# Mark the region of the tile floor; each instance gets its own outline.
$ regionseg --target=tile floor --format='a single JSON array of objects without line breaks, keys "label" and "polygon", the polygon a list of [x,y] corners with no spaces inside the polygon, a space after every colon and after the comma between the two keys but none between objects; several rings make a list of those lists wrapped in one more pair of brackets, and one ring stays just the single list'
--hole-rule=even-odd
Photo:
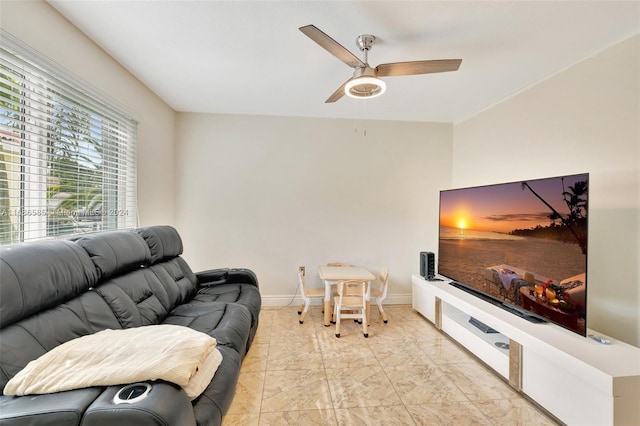
[{"label": "tile floor", "polygon": [[555,422],[522,397],[472,356],[451,341],[407,305],[392,305],[384,308],[390,320],[386,325],[382,322],[376,309],[372,306],[372,323],[369,329],[369,338],[364,339],[361,326],[350,320],[344,321],[340,338],[335,338],[334,327],[323,327],[320,307],[313,307],[302,326],[298,323],[297,307],[263,308],[257,335],[242,367],[234,401],[223,422],[223,426],[238,425],[475,425],[555,425]]}]

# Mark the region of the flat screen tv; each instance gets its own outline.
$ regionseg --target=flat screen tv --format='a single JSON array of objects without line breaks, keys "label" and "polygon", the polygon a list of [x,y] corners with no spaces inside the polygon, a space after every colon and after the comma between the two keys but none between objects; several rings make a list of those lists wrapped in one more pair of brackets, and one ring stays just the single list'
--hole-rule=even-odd
[{"label": "flat screen tv", "polygon": [[545,321],[554,323],[581,335],[586,335],[586,308],[589,174],[581,174],[440,191],[438,273],[451,280],[451,284],[533,321]]}]

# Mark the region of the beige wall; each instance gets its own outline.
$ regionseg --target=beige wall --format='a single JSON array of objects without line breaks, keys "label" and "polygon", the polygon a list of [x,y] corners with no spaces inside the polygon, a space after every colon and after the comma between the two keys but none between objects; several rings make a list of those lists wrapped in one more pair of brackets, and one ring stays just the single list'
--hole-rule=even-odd
[{"label": "beige wall", "polygon": [[73,73],[130,110],[139,119],[138,132],[138,184],[139,220],[141,225],[174,224],[174,170],[173,153],[175,112],[126,70],[45,2],[38,1],[1,1],[0,24],[2,28],[37,51]]},{"label": "beige wall", "polygon": [[[291,302],[297,287],[296,268],[301,264],[315,272],[319,265],[338,260],[366,266],[376,271],[385,266],[390,269],[390,301],[410,303],[410,275],[419,271],[419,251],[437,247],[438,190],[450,182],[452,125],[399,122],[359,122],[356,134],[354,120],[319,119],[180,113],[177,119],[177,223],[185,243],[185,256],[194,269],[230,266],[251,268],[258,274],[265,303],[280,305]],[[309,280],[320,286],[316,272],[309,274]]]},{"label": "beige wall", "polygon": [[590,172],[588,280],[588,327],[640,347],[640,180],[640,36],[635,36],[616,45],[465,121],[454,126],[454,137],[452,182],[454,186],[466,186],[582,172]]}]

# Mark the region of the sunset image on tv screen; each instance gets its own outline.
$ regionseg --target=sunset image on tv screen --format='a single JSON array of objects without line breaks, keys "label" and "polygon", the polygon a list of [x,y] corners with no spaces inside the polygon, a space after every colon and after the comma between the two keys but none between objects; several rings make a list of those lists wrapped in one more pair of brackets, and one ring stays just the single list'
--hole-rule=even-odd
[{"label": "sunset image on tv screen", "polygon": [[581,334],[585,334],[586,306],[587,228],[588,202],[588,173],[554,178],[540,179],[503,184],[441,191],[440,206],[438,273],[460,283],[536,314]]}]

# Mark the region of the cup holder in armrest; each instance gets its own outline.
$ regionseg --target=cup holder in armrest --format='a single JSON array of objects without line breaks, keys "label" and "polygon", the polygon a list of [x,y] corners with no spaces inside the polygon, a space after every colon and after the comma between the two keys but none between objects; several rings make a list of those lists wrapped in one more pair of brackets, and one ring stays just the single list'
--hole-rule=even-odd
[{"label": "cup holder in armrest", "polygon": [[118,390],[113,399],[114,404],[133,404],[142,400],[146,398],[151,390],[152,389],[152,385],[148,383],[133,383],[125,386]]}]

